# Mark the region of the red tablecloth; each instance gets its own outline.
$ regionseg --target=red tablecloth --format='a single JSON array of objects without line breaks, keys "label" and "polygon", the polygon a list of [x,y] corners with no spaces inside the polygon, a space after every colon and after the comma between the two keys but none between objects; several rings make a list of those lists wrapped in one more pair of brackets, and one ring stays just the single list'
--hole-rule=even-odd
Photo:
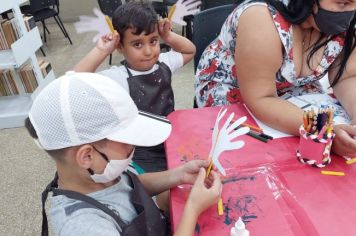
[{"label": "red tablecloth", "polygon": [[[277,139],[264,143],[248,136],[244,136],[239,139],[246,141],[242,149],[223,153],[219,159],[227,172],[227,176],[224,180],[222,196],[224,207],[224,216],[218,216],[216,206],[211,207],[200,216],[196,229],[196,235],[229,235],[230,229],[239,217],[243,219],[251,235],[281,235],[285,236],[294,235],[351,236],[356,235],[356,184],[356,164],[348,166],[342,158],[334,156],[331,164],[323,170],[343,171],[347,175],[342,177],[321,175],[320,169],[304,165],[297,161],[295,153],[300,139],[296,137]],[[175,167],[189,160],[207,158],[211,145],[211,135],[215,120],[220,107],[197,109],[175,111],[168,116],[173,126],[173,131],[166,143],[166,149],[169,169]],[[181,216],[185,202],[190,190],[190,186],[184,185],[171,190],[171,217],[173,228],[177,226]],[[236,117],[247,116],[249,124],[255,124],[253,120],[243,106],[239,105],[227,106],[228,112],[235,112]]]}]

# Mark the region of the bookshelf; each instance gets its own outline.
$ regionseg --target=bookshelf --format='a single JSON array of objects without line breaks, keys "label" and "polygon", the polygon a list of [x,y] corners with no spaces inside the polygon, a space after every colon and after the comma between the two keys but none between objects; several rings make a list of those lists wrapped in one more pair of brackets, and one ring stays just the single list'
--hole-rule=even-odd
[{"label": "bookshelf", "polygon": [[[0,96],[0,129],[9,128],[20,127],[24,125],[24,120],[27,116],[33,100],[42,88],[44,87],[55,78],[53,70],[49,71],[47,75],[43,77],[38,61],[35,54],[37,50],[41,47],[42,43],[38,28],[35,27],[29,31],[27,31],[19,5],[27,1],[25,0],[1,0],[0,9],[0,14],[11,9],[15,20],[20,37],[15,42],[11,44],[11,49],[7,50],[0,50],[0,69],[14,69],[17,73],[14,73],[14,81],[19,91],[19,95],[5,96]],[[25,92],[24,86],[21,81],[20,75],[17,71],[24,63],[29,61],[32,64],[34,73],[38,86],[34,92],[30,94]]]}]

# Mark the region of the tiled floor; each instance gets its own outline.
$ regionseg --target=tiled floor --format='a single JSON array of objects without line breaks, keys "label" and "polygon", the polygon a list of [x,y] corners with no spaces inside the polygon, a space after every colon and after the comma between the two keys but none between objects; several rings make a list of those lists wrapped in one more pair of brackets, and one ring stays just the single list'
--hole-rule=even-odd
[{"label": "tiled floor", "polygon": [[[39,150],[24,128],[0,130],[0,205],[0,235],[40,235],[40,230],[42,217],[41,214],[41,192],[53,176],[55,170],[54,163],[44,152]],[[76,34],[72,24],[65,24],[73,42],[72,46],[63,35],[56,24],[48,25],[51,34],[47,38],[47,43],[44,44],[43,49],[47,55],[46,59],[50,61],[57,77],[61,75],[72,68],[94,45],[91,40],[93,34]],[[173,76],[173,87],[175,95],[176,105],[176,109],[192,108],[193,94],[193,63],[191,62]],[[117,64],[121,61],[122,57],[116,53],[113,58],[113,63]],[[108,67],[108,60],[99,68],[104,69]],[[40,52],[38,55],[43,56]]]}]

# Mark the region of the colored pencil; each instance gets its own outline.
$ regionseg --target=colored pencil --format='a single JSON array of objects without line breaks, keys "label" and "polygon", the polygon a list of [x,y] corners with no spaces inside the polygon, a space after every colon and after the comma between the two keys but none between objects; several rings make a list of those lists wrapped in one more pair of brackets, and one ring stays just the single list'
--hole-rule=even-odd
[{"label": "colored pencil", "polygon": [[107,16],[105,16],[105,19],[109,27],[111,32],[113,33],[115,31],[113,27],[111,19]]},{"label": "colored pencil", "polygon": [[268,139],[272,140],[275,139],[273,137],[264,133],[260,133],[259,136],[262,136],[260,137]]},{"label": "colored pencil", "polygon": [[320,131],[317,138],[319,139],[323,138],[324,135],[327,129],[327,125],[324,125]]},{"label": "colored pencil", "polygon": [[268,139],[260,136],[257,134],[250,131],[246,134],[249,135],[251,137],[252,137],[266,143],[268,142]]},{"label": "colored pencil", "polygon": [[218,215],[223,215],[224,211],[223,208],[223,204],[221,196],[218,201]]},{"label": "colored pencil", "polygon": [[176,5],[174,4],[171,8],[168,15],[168,19],[171,20],[176,9]]},{"label": "colored pencil", "polygon": [[213,163],[212,158],[210,158],[211,160],[207,169],[206,174],[206,178],[208,178],[212,169]]},{"label": "colored pencil", "polygon": [[243,126],[248,127],[252,130],[259,132],[263,132],[264,131],[260,128],[246,123],[242,123]]},{"label": "colored pencil", "polygon": [[354,163],[356,163],[356,158],[352,158],[352,159],[346,161],[347,164],[350,165]]},{"label": "colored pencil", "polygon": [[330,171],[321,171],[321,174],[327,175],[340,176],[345,176],[345,173],[344,172]]},{"label": "colored pencil", "polygon": [[305,110],[303,114],[303,119],[304,129],[307,130],[308,124],[308,118],[307,113]]}]

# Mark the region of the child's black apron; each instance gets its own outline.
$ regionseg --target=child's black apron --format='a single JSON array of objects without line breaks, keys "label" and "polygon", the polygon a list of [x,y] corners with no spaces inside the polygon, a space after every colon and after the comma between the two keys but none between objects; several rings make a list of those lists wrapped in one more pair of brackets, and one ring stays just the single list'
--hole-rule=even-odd
[{"label": "child's black apron", "polygon": [[[171,78],[172,74],[170,68],[165,63],[157,61],[158,69],[149,74],[133,76],[128,67],[126,61],[121,62],[126,68],[128,75],[128,81],[130,96],[134,101],[139,110],[141,110],[152,113],[157,115],[166,116],[174,110],[174,96],[171,84]],[[133,159],[139,166],[147,172],[163,171],[167,169],[165,150],[163,144],[151,147],[136,147]]]},{"label": "child's black apron", "polygon": [[123,62],[128,74],[128,81],[130,96],[134,101],[139,110],[141,110],[152,113],[157,115],[166,116],[174,110],[174,98],[173,91],[171,85],[171,70],[166,64],[161,62],[157,62],[159,68],[150,74],[140,75],[133,76],[128,67],[126,62]]},{"label": "child's black apron", "polygon": [[140,181],[138,180],[137,176],[129,172],[123,172],[129,176],[129,183],[133,189],[130,193],[130,200],[135,208],[138,215],[128,225],[123,222],[121,218],[106,206],[94,199],[86,195],[73,191],[58,189],[58,178],[57,174],[52,182],[47,187],[42,194],[42,214],[43,218],[42,223],[42,236],[48,236],[48,224],[45,209],[45,203],[49,192],[53,192],[53,196],[62,195],[67,197],[85,202],[103,211],[112,217],[113,217],[123,231],[119,233],[124,236],[135,236],[139,235],[146,236],[153,236],[168,235],[166,220],[149,195],[148,195]]}]

